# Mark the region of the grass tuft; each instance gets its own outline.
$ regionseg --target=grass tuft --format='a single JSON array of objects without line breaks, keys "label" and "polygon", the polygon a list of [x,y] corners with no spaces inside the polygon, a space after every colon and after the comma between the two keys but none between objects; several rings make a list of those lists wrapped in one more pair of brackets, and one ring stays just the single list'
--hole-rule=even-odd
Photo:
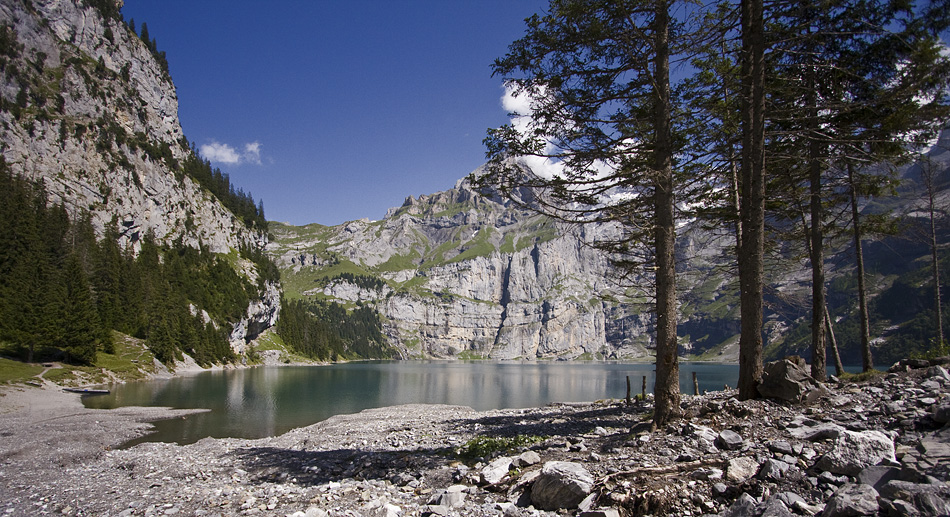
[{"label": "grass tuft", "polygon": [[471,460],[478,458],[486,458],[494,454],[502,452],[507,453],[512,452],[520,448],[525,447],[545,440],[540,436],[523,435],[519,435],[508,437],[501,437],[479,436],[472,439],[467,442],[457,450],[458,455],[464,459]]}]

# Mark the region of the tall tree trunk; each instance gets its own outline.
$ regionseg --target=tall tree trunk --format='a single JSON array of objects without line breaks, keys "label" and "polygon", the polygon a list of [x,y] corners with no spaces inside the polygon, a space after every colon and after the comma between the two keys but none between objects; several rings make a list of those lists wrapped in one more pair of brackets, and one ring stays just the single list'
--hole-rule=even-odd
[{"label": "tall tree trunk", "polygon": [[[812,270],[812,351],[811,374],[814,379],[824,382],[827,378],[826,357],[825,310],[823,252],[823,219],[821,189],[822,166],[821,161],[821,145],[817,138],[817,134],[820,130],[817,110],[814,106],[809,123],[809,169],[810,213],[811,217],[810,226],[810,259]],[[816,100],[812,97],[813,107]]]},{"label": "tall tree trunk", "polygon": [[934,309],[936,318],[937,334],[937,341],[936,346],[942,346],[944,342],[944,334],[942,322],[942,308],[940,288],[940,280],[938,254],[936,230],[936,209],[935,205],[936,189],[936,171],[928,156],[924,161],[922,175],[927,190],[928,212],[929,210],[931,260],[932,278],[934,286]]},{"label": "tall tree trunk", "polygon": [[655,108],[656,141],[654,171],[656,175],[654,199],[656,270],[656,305],[657,323],[656,371],[654,425],[661,426],[679,414],[680,393],[676,330],[676,299],[674,251],[675,239],[671,128],[671,96],[670,89],[668,32],[669,18],[666,0],[659,0],[656,5]]},{"label": "tall tree trunk", "polygon": [[[820,324],[824,326],[831,345],[832,356],[835,363],[836,375],[840,376],[844,373],[844,369],[839,352],[832,325],[832,322],[827,303],[827,295],[823,296],[822,316]],[[811,230],[803,207],[800,213],[804,237],[805,246],[809,257],[813,257],[813,245],[811,241]]]},{"label": "tall tree trunk", "polygon": [[857,191],[852,163],[848,163],[847,167],[850,195],[852,223],[856,261],[858,289],[858,308],[860,320],[860,332],[862,360],[862,371],[867,372],[873,370],[873,361],[870,343],[869,316],[867,302],[867,290],[865,280],[862,239],[862,230],[860,222],[860,216],[858,208]]},{"label": "tall tree trunk", "polygon": [[738,387],[740,400],[759,397],[757,388],[761,380],[763,368],[762,362],[763,344],[762,332],[764,276],[764,250],[765,228],[764,224],[765,174],[764,151],[765,135],[764,44],[763,0],[741,0],[742,62],[742,128],[741,207],[742,241],[738,258],[740,286],[741,331],[739,349],[739,374]]},{"label": "tall tree trunk", "polygon": [[944,343],[944,334],[942,322],[942,306],[940,288],[940,277],[934,216],[933,199],[931,198],[930,216],[931,236],[931,245],[932,273],[934,285],[934,308],[936,316],[937,332],[937,346],[942,346]]},{"label": "tall tree trunk", "polygon": [[824,307],[824,320],[831,347],[832,354],[835,364],[836,375],[840,377],[844,373],[844,369],[833,328],[832,320],[826,303]]}]

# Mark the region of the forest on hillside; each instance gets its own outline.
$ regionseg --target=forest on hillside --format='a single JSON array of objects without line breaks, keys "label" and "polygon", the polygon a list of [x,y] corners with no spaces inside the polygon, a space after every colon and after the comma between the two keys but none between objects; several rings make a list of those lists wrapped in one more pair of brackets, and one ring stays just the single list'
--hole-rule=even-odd
[{"label": "forest on hillside", "polygon": [[309,358],[322,361],[334,361],[357,358],[390,359],[398,358],[396,350],[391,347],[382,332],[379,314],[372,308],[360,305],[350,310],[338,303],[319,300],[302,301],[298,300],[282,300],[280,317],[275,328],[281,338],[292,350]]},{"label": "forest on hillside", "polygon": [[[12,174],[4,160],[0,165],[0,339],[9,343],[21,360],[62,360],[77,364],[93,364],[98,351],[112,352],[112,330],[143,339],[156,358],[166,363],[182,358],[183,351],[203,365],[234,360],[228,339],[231,325],[239,320],[259,288],[237,274],[226,257],[178,243],[162,247],[150,233],[143,236],[138,253],[120,246],[115,222],[99,239],[87,213],[72,220],[62,204],[50,204],[43,186]],[[267,277],[266,257],[243,250],[246,259],[256,259],[262,271],[261,282],[275,279]]]},{"label": "forest on hillside", "polygon": [[[202,366],[236,360],[228,339],[233,325],[242,318],[250,302],[258,296],[266,282],[280,281],[276,266],[261,250],[243,247],[234,254],[255,264],[259,273],[257,286],[235,272],[231,257],[177,243],[163,247],[150,233],[145,235],[136,254],[131,247],[121,247],[115,223],[98,239],[88,213],[72,220],[62,204],[50,204],[43,186],[12,174],[4,160],[0,162],[0,352],[28,362],[58,360],[81,365],[95,364],[98,351],[113,353],[113,330],[142,340],[159,361],[170,364],[187,354]],[[277,331],[291,350],[309,358],[326,361],[359,358],[390,358],[395,355],[383,336],[377,312],[361,306],[350,311],[336,303],[284,301]]]}]

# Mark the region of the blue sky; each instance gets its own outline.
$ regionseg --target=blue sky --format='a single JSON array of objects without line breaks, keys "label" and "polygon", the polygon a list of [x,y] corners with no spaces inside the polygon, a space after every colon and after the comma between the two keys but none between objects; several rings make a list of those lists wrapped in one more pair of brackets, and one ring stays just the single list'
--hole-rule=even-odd
[{"label": "blue sky", "polygon": [[179,115],[186,136],[219,168],[230,175],[233,184],[263,200],[268,219],[299,224],[335,224],[364,217],[380,219],[389,207],[401,205],[406,196],[444,191],[485,161],[483,140],[487,129],[509,121],[500,101],[503,91],[500,79],[491,77],[491,61],[504,55],[509,44],[523,35],[525,18],[544,9],[547,0],[299,0],[291,1],[209,0],[125,0],[124,19],[134,19],[138,31],[144,21],[159,50],[165,50],[179,99]]}]

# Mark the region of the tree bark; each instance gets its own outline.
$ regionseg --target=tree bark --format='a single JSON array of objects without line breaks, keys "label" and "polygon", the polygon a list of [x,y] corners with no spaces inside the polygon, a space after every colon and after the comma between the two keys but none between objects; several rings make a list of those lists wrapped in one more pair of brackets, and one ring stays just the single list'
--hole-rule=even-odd
[{"label": "tree bark", "polygon": [[[831,346],[832,356],[835,362],[836,375],[843,375],[844,369],[840,356],[833,330],[830,313],[827,304],[827,297],[824,292],[823,297],[822,316],[820,324],[824,326]],[[813,257],[813,244],[811,240],[811,230],[803,208],[801,212],[801,217],[805,246],[809,257]]]},{"label": "tree bark", "polygon": [[739,398],[744,400],[759,397],[757,387],[761,381],[763,344],[762,332],[764,275],[764,247],[765,229],[764,225],[765,171],[764,146],[765,97],[763,0],[741,0],[742,63],[742,128],[740,218],[742,227],[739,257],[741,331],[739,349]]},{"label": "tree bark", "polygon": [[873,359],[870,344],[869,316],[867,302],[867,290],[865,280],[862,239],[862,231],[858,207],[857,192],[854,176],[853,166],[850,162],[847,166],[850,194],[851,210],[856,262],[856,270],[858,286],[858,308],[860,320],[860,342],[862,357],[862,371],[867,372],[873,370]]},{"label": "tree bark", "polygon": [[821,181],[822,172],[821,157],[821,145],[817,138],[819,127],[818,115],[814,97],[809,95],[813,105],[809,131],[809,178],[810,200],[810,259],[812,270],[812,347],[811,376],[822,383],[827,379],[826,359],[827,355],[824,312],[825,308],[824,283],[825,279],[823,263],[823,247]]},{"label": "tree bark", "polygon": [[824,320],[831,349],[833,358],[835,363],[836,375],[840,377],[844,373],[844,369],[834,332],[831,317],[826,303],[824,307]]},{"label": "tree bark", "polygon": [[654,159],[654,173],[656,177],[654,188],[654,199],[656,271],[656,305],[657,323],[656,371],[654,425],[661,426],[679,414],[680,395],[676,327],[676,294],[674,250],[675,242],[675,221],[673,187],[671,127],[671,98],[669,73],[668,8],[665,0],[658,0],[656,6],[655,105],[656,144]]},{"label": "tree bark", "polygon": [[936,208],[935,204],[936,190],[936,171],[927,156],[923,165],[922,175],[927,191],[928,210],[929,210],[931,260],[932,278],[934,286],[934,307],[937,331],[937,348],[944,345],[944,334],[942,322],[942,309],[937,241],[936,230]]}]

